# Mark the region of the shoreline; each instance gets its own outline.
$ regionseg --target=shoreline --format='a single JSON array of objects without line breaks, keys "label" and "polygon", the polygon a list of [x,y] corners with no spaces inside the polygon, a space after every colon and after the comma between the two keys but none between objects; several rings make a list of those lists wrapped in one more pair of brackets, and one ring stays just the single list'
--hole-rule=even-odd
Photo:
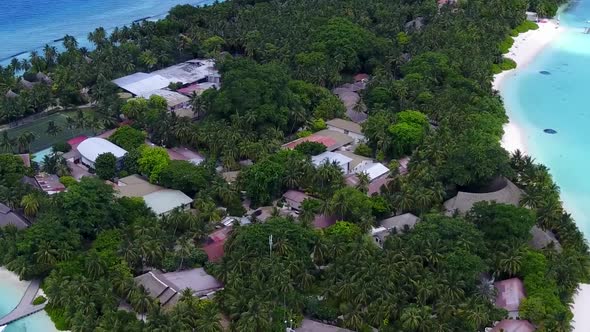
[{"label": "shoreline", "polygon": [[[493,90],[501,92],[503,84],[507,77],[513,77],[518,75],[519,69],[526,67],[538,54],[560,36],[565,30],[557,20],[551,19],[544,23],[538,23],[540,29],[534,30],[530,30],[515,37],[513,45],[505,56],[515,61],[517,65],[517,68],[494,75],[492,86]],[[501,146],[511,153],[518,150],[524,153],[528,153],[524,132],[520,126],[516,123],[511,115],[510,109],[505,106],[506,112],[509,118],[509,122],[504,125],[504,134],[501,141]]]},{"label": "shoreline", "polygon": [[[528,31],[514,38],[515,41],[513,45],[505,56],[515,61],[517,65],[517,68],[494,75],[492,83],[493,89],[501,93],[503,85],[507,78],[513,78],[518,75],[520,69],[525,68],[542,51],[566,31],[566,28],[560,25],[558,20],[553,19],[543,23],[539,23],[539,29]],[[590,316],[586,313],[590,312],[590,284],[580,284],[576,293],[570,306],[573,315],[572,326],[572,331],[577,332],[587,332],[590,325]],[[504,104],[509,121],[504,127],[504,134],[501,140],[501,146],[511,153],[517,150],[517,149],[526,154],[528,153],[525,132],[521,126],[514,120],[513,111]],[[564,201],[564,208],[567,204]]]}]

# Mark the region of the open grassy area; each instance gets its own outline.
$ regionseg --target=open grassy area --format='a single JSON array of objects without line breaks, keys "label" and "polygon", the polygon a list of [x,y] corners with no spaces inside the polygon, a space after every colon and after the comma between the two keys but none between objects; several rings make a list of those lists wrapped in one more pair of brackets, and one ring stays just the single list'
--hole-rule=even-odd
[{"label": "open grassy area", "polygon": [[[36,138],[34,142],[31,145],[31,152],[35,152],[49,147],[58,142],[64,141],[80,135],[91,135],[92,131],[88,129],[80,129],[76,128],[71,130],[66,127],[66,117],[70,116],[74,117],[77,113],[73,112],[59,112],[39,119],[31,123],[7,130],[9,137],[16,138],[23,133],[29,131],[35,134]],[[49,121],[54,121],[56,125],[63,129],[56,136],[53,136],[46,133]],[[14,150],[16,151],[17,147],[15,146]]]}]

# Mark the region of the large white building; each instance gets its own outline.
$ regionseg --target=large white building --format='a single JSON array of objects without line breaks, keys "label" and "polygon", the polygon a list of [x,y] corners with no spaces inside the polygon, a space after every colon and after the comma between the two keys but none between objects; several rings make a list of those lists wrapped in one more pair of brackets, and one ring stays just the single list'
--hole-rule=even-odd
[{"label": "large white building", "polygon": [[148,98],[155,94],[164,97],[167,101],[169,110],[173,111],[188,106],[188,97],[180,93],[167,89],[171,83],[183,85],[184,86],[199,82],[202,89],[209,88],[217,88],[220,83],[219,71],[215,68],[215,61],[211,59],[194,59],[150,73],[139,72],[113,80],[114,84],[138,97]]},{"label": "large white building", "polygon": [[107,140],[99,137],[93,137],[85,140],[78,145],[77,149],[80,154],[82,164],[83,164],[90,168],[94,168],[96,160],[101,154],[112,153],[117,159],[117,166],[120,167],[121,161],[127,151],[114,144]]}]

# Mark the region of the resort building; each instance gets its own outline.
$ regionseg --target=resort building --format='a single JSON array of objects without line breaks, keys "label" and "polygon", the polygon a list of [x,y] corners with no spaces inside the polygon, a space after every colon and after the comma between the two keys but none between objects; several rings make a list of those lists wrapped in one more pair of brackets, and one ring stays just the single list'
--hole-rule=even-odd
[{"label": "resort building", "polygon": [[496,307],[504,309],[509,312],[508,313],[509,318],[513,319],[517,319],[519,316],[519,307],[521,302],[526,296],[523,282],[517,278],[512,278],[505,280],[496,282],[494,285],[497,291],[497,296],[495,302]]},{"label": "resort building", "polygon": [[347,135],[354,139],[356,144],[365,141],[365,136],[363,135],[361,126],[357,123],[339,118],[336,118],[325,122],[328,128],[328,129],[342,133]]},{"label": "resort building", "polygon": [[0,203],[0,228],[6,227],[10,225],[15,227],[20,230],[24,229],[29,227],[29,222],[22,216],[14,212],[14,211],[4,204]]},{"label": "resort building", "polygon": [[490,332],[533,332],[537,329],[531,323],[526,320],[502,320],[496,325],[492,328]]},{"label": "resort building", "polygon": [[224,245],[232,230],[232,226],[224,227],[214,232],[209,235],[205,244],[202,248],[206,253],[209,261],[214,262],[219,262],[222,258],[224,254]]},{"label": "resort building", "polygon": [[531,240],[529,241],[529,245],[536,249],[541,250],[550,247],[559,253],[562,253],[562,248],[554,233],[549,230],[545,231],[535,225],[532,228],[530,232],[532,236]]},{"label": "resort building", "polygon": [[327,151],[334,151],[340,149],[349,145],[353,143],[354,139],[347,135],[333,130],[326,129],[317,132],[309,136],[298,139],[285,144],[281,147],[288,149],[293,149],[300,144],[304,142],[315,142],[323,144],[326,148]]},{"label": "resort building", "polygon": [[[201,92],[210,88],[218,88],[220,84],[220,76],[218,71],[215,67],[215,61],[211,59],[194,59],[169,67],[149,73],[140,72],[116,79],[112,81],[115,85],[137,97],[148,98],[153,95],[160,95],[168,100],[168,107],[175,110],[179,108],[181,97],[185,97],[191,95],[193,91]],[[172,94],[164,93],[163,91],[173,92],[168,89],[171,83],[182,85],[182,88]]]},{"label": "resort building", "polygon": [[385,242],[386,238],[392,234],[403,233],[413,228],[418,223],[420,219],[416,216],[410,213],[406,213],[404,214],[385,219],[380,222],[380,226],[372,229],[371,234],[375,242],[378,246],[383,247],[383,243]]},{"label": "resort building", "polygon": [[66,190],[65,186],[59,181],[59,177],[57,175],[49,174],[42,172],[34,176],[39,188],[47,194],[52,195]]},{"label": "resort building", "polygon": [[350,169],[349,165],[352,159],[341,154],[333,152],[328,151],[312,157],[312,162],[315,167],[318,167],[324,163],[337,164],[345,175],[349,173]]},{"label": "resort building", "polygon": [[165,273],[158,270],[154,270],[135,277],[135,282],[145,288],[148,292],[150,296],[157,300],[160,305],[165,309],[170,309],[177,303],[183,290],[188,289],[192,290],[193,296],[201,298],[211,298],[214,293],[224,287],[221,283],[211,275],[207,274],[203,268],[197,268],[195,269]]},{"label": "resort building", "polygon": [[284,200],[285,198],[285,203],[292,209],[298,211],[301,209],[301,206],[303,202],[307,199],[312,198],[311,197],[300,191],[293,190],[289,190],[284,194],[283,195]]},{"label": "resort building", "polygon": [[147,206],[158,216],[163,216],[168,214],[175,210],[188,210],[193,201],[193,199],[189,197],[181,191],[170,189],[164,189],[142,196]]},{"label": "resort building", "polygon": [[145,179],[138,175],[132,175],[121,179],[114,186],[116,194],[121,197],[142,197],[146,205],[159,217],[166,215],[176,209],[184,210],[188,210],[193,200],[181,191],[177,190],[169,189],[156,185],[150,183]]},{"label": "resort building", "polygon": [[300,327],[295,329],[288,328],[287,331],[290,332],[352,332],[354,331],[335,326],[326,324],[311,320],[306,318],[302,322]]},{"label": "resort building", "polygon": [[366,106],[361,102],[361,98],[359,92],[365,89],[366,85],[365,81],[361,80],[351,84],[348,83],[336,88],[332,92],[337,95],[344,105],[346,109],[346,114],[349,119],[353,122],[357,123],[361,123],[365,121],[368,117],[366,113]]},{"label": "resort building", "polygon": [[381,177],[389,175],[390,170],[386,166],[382,164],[377,162],[378,163],[371,163],[360,165],[353,169],[352,172],[358,175],[359,174],[363,173],[367,174],[371,182]]},{"label": "resort building", "polygon": [[457,195],[444,203],[445,210],[447,211],[447,215],[453,215],[456,211],[460,214],[465,214],[473,207],[475,203],[486,201],[507,204],[518,206],[522,195],[522,191],[508,179],[500,178],[498,184],[499,189],[494,191],[482,193],[472,193],[459,191]]},{"label": "resort building", "polygon": [[190,103],[190,98],[184,95],[174,91],[161,89],[151,91],[151,96],[156,95],[161,97],[165,99],[168,107],[168,111],[176,111],[185,108],[189,107]]},{"label": "resort building", "polygon": [[88,167],[93,169],[95,165],[96,160],[101,154],[110,153],[114,155],[117,159],[117,167],[121,167],[121,161],[127,151],[105,139],[97,137],[93,137],[87,139],[83,141],[78,145],[77,149],[80,154],[81,158],[81,162]]}]

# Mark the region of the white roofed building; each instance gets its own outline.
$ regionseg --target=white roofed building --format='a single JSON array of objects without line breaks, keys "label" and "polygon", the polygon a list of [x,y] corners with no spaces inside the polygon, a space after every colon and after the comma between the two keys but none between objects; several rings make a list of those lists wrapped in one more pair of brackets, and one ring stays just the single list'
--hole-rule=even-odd
[{"label": "white roofed building", "polygon": [[112,82],[121,88],[131,93],[136,96],[140,96],[149,98],[149,93],[155,90],[162,89],[168,87],[171,82],[167,79],[159,75],[153,73],[149,74],[141,72],[140,72],[116,79],[112,81]]},{"label": "white roofed building", "polygon": [[95,162],[99,155],[107,153],[112,153],[117,159],[118,166],[121,166],[120,163],[127,151],[105,139],[97,137],[93,137],[85,140],[78,145],[77,149],[80,154],[82,163],[90,168],[94,168]]},{"label": "white roofed building", "polygon": [[366,173],[368,176],[371,182],[379,178],[388,174],[390,170],[387,167],[380,163],[370,163],[368,164],[362,164],[355,168],[353,171],[355,174]]},{"label": "white roofed building", "polygon": [[153,72],[153,74],[160,75],[169,81],[175,83],[189,84],[197,82],[202,83],[208,81],[210,76],[214,76],[219,73],[215,66],[215,61],[212,59],[194,59],[178,64]]},{"label": "white roofed building", "polygon": [[312,157],[312,163],[317,167],[326,162],[335,163],[341,167],[343,174],[348,174],[350,171],[350,163],[352,159],[344,155],[334,152],[328,151]]},{"label": "white roofed building", "polygon": [[167,189],[164,189],[142,196],[147,206],[158,216],[164,216],[176,209],[184,210],[188,210],[193,200],[188,196],[179,190]]}]

